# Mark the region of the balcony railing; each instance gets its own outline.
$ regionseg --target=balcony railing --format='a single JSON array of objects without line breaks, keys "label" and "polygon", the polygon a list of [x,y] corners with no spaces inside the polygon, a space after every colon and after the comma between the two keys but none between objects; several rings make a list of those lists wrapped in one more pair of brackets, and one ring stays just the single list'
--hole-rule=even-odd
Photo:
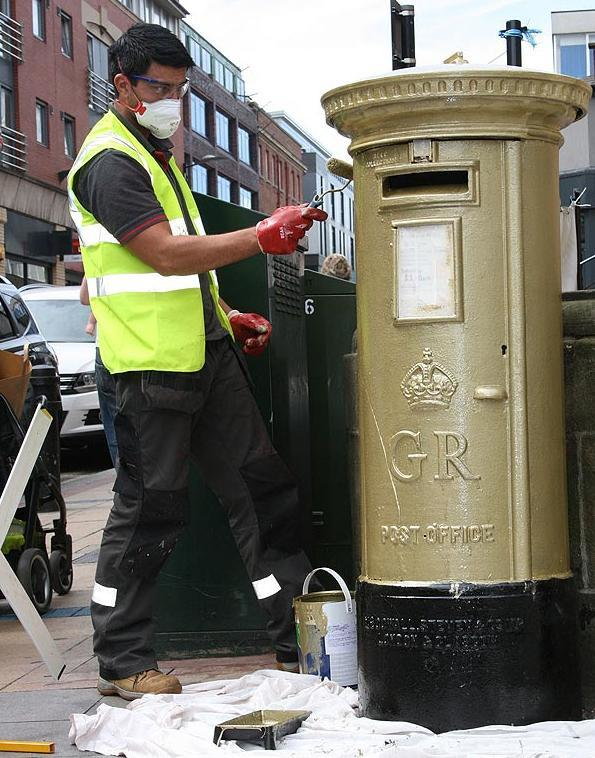
[{"label": "balcony railing", "polygon": [[88,87],[89,107],[98,112],[107,112],[109,105],[116,95],[115,89],[110,83],[89,69],[88,74]]},{"label": "balcony railing", "polygon": [[4,57],[9,56],[19,61],[23,60],[22,55],[23,51],[22,30],[21,24],[4,14],[0,12],[0,56]]},{"label": "balcony railing", "polygon": [[8,127],[2,126],[0,132],[3,142],[3,146],[0,152],[0,168],[6,168],[15,169],[23,172],[27,170],[27,139],[25,135]]}]

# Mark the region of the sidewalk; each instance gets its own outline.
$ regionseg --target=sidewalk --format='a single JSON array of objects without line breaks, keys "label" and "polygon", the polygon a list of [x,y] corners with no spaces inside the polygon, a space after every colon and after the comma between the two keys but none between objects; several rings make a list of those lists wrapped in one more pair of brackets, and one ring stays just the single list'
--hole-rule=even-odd
[{"label": "sidewalk", "polygon": [[[92,628],[89,605],[101,536],[111,505],[114,469],[73,478],[62,486],[68,512],[68,532],[72,535],[74,576],[73,589],[65,596],[54,595],[51,610],[43,617],[66,660],[66,670],[58,683],[50,676],[27,635],[4,601],[0,601],[0,740],[52,741],[56,743],[55,755],[67,757],[98,754],[80,752],[68,741],[69,717],[71,713],[94,713],[101,702],[124,707],[127,703],[116,697],[102,698],[95,688],[98,669],[92,650]],[[162,671],[176,674],[183,684],[237,677],[255,670],[274,667],[273,653],[265,655],[230,658],[211,658],[162,662]],[[52,513],[42,513],[41,520],[48,525],[56,515]],[[2,756],[22,756],[28,754],[3,752]]]}]

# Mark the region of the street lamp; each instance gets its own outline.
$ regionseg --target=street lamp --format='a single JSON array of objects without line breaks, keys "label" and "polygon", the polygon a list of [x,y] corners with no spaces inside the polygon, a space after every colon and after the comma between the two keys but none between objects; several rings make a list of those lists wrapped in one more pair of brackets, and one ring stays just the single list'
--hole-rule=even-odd
[{"label": "street lamp", "polygon": [[208,154],[198,158],[194,159],[188,162],[183,164],[182,168],[184,172],[185,171],[190,168],[196,165],[199,165],[204,162],[223,160],[228,159],[224,156],[218,156],[214,154]]}]

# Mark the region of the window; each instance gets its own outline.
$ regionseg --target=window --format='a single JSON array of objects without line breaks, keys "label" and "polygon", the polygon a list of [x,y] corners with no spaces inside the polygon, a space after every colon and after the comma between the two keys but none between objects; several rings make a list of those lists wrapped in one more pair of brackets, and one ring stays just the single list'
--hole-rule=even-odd
[{"label": "window", "polygon": [[228,91],[233,92],[234,88],[234,79],[233,72],[226,68],[224,70],[224,83],[225,87]]},{"label": "window", "polygon": [[10,128],[14,128],[14,118],[13,95],[12,91],[10,88],[0,85],[0,126]]},{"label": "window", "polygon": [[10,0],[0,0],[0,13],[2,13],[5,15],[10,17]]},{"label": "window", "polygon": [[88,65],[90,70],[108,82],[109,77],[108,62],[108,47],[107,45],[91,35],[87,35],[88,45]]},{"label": "window", "polygon": [[[42,333],[49,342],[72,342],[76,343],[93,342],[95,338],[84,331],[89,315],[89,308],[81,303],[76,299],[65,299],[37,299],[28,301],[28,306],[34,318]],[[38,277],[35,281],[45,281],[43,267],[27,264],[27,275],[30,280]]]},{"label": "window", "polygon": [[75,123],[74,118],[66,114],[63,115],[64,131],[64,149],[65,155],[73,159],[76,157]]},{"label": "window", "polygon": [[253,198],[253,192],[243,187],[240,187],[239,192],[239,205],[250,209],[252,208]]},{"label": "window", "polygon": [[210,75],[212,70],[212,57],[209,51],[205,48],[201,46],[200,57],[200,66],[203,71]]},{"label": "window", "polygon": [[213,68],[214,77],[217,82],[223,85],[225,84],[225,76],[224,67],[221,61],[215,58],[213,62],[214,63]]},{"label": "window", "polygon": [[241,78],[236,76],[235,80],[236,88],[235,90],[237,98],[242,101],[245,101],[246,97],[245,96],[245,83]]},{"label": "window", "polygon": [[46,103],[38,100],[35,107],[36,119],[36,136],[37,142],[45,146],[49,146],[49,134],[48,111],[48,107]]},{"label": "window", "polygon": [[567,75],[577,77],[586,77],[586,47],[583,43],[577,45],[565,45],[560,47],[560,62],[561,73]]},{"label": "window", "polygon": [[227,202],[231,202],[231,181],[223,176],[219,175],[217,179],[217,190],[218,198]]},{"label": "window", "polygon": [[197,41],[188,34],[186,37],[186,46],[190,55],[193,59],[196,65],[200,65],[200,47]]},{"label": "window", "polygon": [[0,339],[8,339],[14,337],[14,333],[12,324],[10,319],[6,311],[4,304],[0,298]]},{"label": "window", "polygon": [[208,194],[208,173],[206,168],[201,165],[193,165],[191,171],[191,187],[193,191],[204,194]]},{"label": "window", "polygon": [[216,111],[216,145],[228,151],[229,151],[229,120],[222,112]]},{"label": "window", "polygon": [[242,127],[238,127],[238,156],[239,160],[251,166],[250,145],[250,135],[248,131]]},{"label": "window", "polygon": [[72,28],[72,19],[68,14],[61,10],[60,9],[58,14],[60,18],[61,30],[61,51],[64,56],[73,59]]},{"label": "window", "polygon": [[45,40],[45,0],[32,0],[32,23],[33,35],[40,39]]},{"label": "window", "polygon": [[17,328],[17,336],[24,334],[30,323],[29,313],[20,297],[15,297],[4,293],[4,299],[10,313],[11,313]]},{"label": "window", "polygon": [[190,124],[193,131],[206,137],[206,101],[193,92],[191,90],[190,97]]}]

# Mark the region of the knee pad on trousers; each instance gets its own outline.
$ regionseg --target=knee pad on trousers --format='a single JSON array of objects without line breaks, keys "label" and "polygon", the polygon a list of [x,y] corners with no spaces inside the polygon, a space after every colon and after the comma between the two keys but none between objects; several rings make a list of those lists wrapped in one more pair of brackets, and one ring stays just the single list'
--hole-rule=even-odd
[{"label": "knee pad on trousers", "polygon": [[187,490],[175,492],[158,492],[145,490],[138,504],[140,514],[132,537],[124,553],[120,567],[127,574],[151,578],[156,576],[173,550],[188,520],[188,495]]}]

